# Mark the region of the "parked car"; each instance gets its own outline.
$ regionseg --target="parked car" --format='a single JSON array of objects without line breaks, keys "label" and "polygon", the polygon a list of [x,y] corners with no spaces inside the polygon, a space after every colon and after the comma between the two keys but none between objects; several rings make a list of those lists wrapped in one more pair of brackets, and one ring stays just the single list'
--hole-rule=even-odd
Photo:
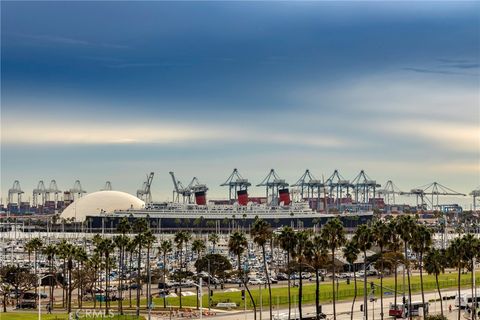
[{"label": "parked car", "polygon": [[262,285],[266,282],[260,279],[258,279],[252,278],[254,279],[249,279],[248,284],[251,285]]}]

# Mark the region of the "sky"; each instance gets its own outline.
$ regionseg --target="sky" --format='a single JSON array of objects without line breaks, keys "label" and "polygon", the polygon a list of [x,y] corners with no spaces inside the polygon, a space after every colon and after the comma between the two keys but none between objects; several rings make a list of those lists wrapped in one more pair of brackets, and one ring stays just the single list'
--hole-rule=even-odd
[{"label": "sky", "polygon": [[[15,2],[1,1],[1,192],[3,200],[15,180],[19,180],[27,199],[40,180],[56,180],[60,190],[70,189],[78,178],[88,192],[100,190],[108,179],[114,188],[134,194],[150,171],[156,172],[151,192],[155,201],[171,199],[173,186],[168,172],[172,170],[185,185],[194,176],[208,185],[210,198],[227,197],[227,190],[219,186],[234,168],[256,185],[273,169],[292,185],[307,168],[318,178],[327,179],[336,168],[347,179],[353,179],[361,169],[381,185],[391,179],[403,191],[436,181],[465,194],[480,186],[480,2],[474,2],[193,2]],[[250,195],[263,195],[263,188],[251,188]],[[469,197],[454,200],[469,206]]]}]

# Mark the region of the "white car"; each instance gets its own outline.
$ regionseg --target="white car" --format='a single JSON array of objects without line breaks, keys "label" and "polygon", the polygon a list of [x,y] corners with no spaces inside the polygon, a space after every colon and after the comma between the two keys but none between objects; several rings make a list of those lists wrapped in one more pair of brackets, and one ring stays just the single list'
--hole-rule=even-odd
[{"label": "white car", "polygon": [[250,279],[248,282],[249,285],[263,285],[265,282],[264,281],[260,279],[257,279],[253,278],[255,279]]}]

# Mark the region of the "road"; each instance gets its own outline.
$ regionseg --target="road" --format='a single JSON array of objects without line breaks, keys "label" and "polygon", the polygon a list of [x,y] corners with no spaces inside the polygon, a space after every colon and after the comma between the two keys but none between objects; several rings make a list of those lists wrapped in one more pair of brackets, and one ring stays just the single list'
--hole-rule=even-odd
[{"label": "road", "polygon": [[[254,320],[253,312],[241,312],[235,311],[233,312],[225,312],[219,313],[214,317],[209,317],[213,319],[238,320]],[[336,319],[341,320],[351,320],[350,314],[352,303],[351,301],[343,301],[336,304],[337,315]],[[458,309],[454,307],[454,300],[448,300],[443,303],[444,313],[449,320],[457,319],[458,313]],[[374,320],[380,318],[380,301],[378,298],[376,303],[368,302],[368,319]],[[360,310],[360,306],[363,302],[363,296],[358,296],[355,305],[353,319],[363,319],[363,315]],[[322,311],[326,314],[328,319],[333,319],[333,304],[323,304]],[[440,314],[440,301],[430,303],[430,314]],[[394,301],[393,296],[388,296],[384,298],[384,310],[385,318],[388,318],[388,305]],[[303,309],[304,314],[309,313],[315,313],[315,305],[305,305]],[[284,313],[288,313],[288,308],[281,307],[279,310],[274,305],[274,316]],[[437,292],[427,292],[425,296],[426,301],[438,298]],[[262,318],[258,313],[257,320],[263,319],[265,320],[269,318],[269,310],[264,308],[262,314]],[[452,296],[456,295],[456,290],[451,290],[442,292],[442,296]],[[414,294],[411,301],[421,301],[421,294]],[[161,317],[152,317],[153,320],[166,319]],[[462,311],[461,319],[468,319]],[[450,304],[452,307],[452,312],[447,311]],[[469,293],[469,290],[462,290],[462,293]],[[401,295],[397,301],[402,301]],[[292,315],[296,314],[292,309]]]}]

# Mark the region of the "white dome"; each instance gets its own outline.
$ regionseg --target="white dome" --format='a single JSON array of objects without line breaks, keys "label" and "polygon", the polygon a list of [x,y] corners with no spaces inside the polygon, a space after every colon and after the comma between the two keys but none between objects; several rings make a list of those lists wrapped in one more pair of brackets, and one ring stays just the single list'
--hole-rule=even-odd
[{"label": "white dome", "polygon": [[139,209],[144,208],[145,202],[130,194],[118,191],[100,191],[98,192],[91,193],[78,199],[72,203],[61,213],[60,217],[65,219],[69,218],[73,218],[78,222],[85,221],[87,215],[96,214],[102,212],[111,213],[116,210]]}]

